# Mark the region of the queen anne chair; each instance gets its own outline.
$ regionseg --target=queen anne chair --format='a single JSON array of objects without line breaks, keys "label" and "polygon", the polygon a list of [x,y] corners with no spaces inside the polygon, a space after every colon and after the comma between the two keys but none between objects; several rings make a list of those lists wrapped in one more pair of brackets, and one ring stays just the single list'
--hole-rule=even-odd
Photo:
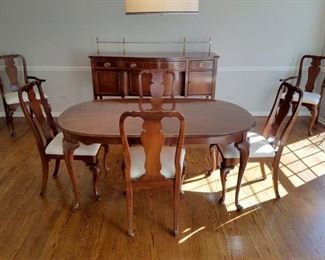
[{"label": "queen anne chair", "polygon": [[[280,198],[278,187],[278,175],[280,158],[288,136],[293,126],[298,115],[299,109],[302,103],[303,93],[300,89],[293,86],[288,83],[284,82],[279,88],[276,98],[269,116],[263,129],[262,135],[254,132],[248,132],[248,140],[250,144],[249,158],[248,162],[260,162],[262,171],[263,179],[267,178],[264,171],[264,162],[272,163],[272,172],[273,182],[276,198]],[[239,161],[240,155],[233,143],[228,145],[217,145],[216,160],[221,159],[221,164],[220,175],[222,186],[222,195],[219,201],[220,204],[224,203],[226,192],[226,179],[229,172]],[[242,210],[242,206],[236,201],[237,210]],[[239,188],[243,176],[238,176]],[[291,107],[292,109],[292,114],[288,116]],[[239,189],[235,191],[239,194]]]},{"label": "queen anne chair", "polygon": [[[318,121],[321,103],[322,98],[325,86],[325,77],[323,80],[321,85],[320,94],[314,92],[316,87],[317,82],[321,74],[320,75],[321,68],[320,70],[321,63],[325,58],[325,56],[305,55],[301,58],[299,68],[298,75],[296,76],[289,77],[285,79],[281,79],[280,81],[287,82],[287,81],[296,80],[294,85],[297,87],[302,88],[303,70],[306,63],[310,60],[310,65],[308,69],[307,78],[304,89],[303,96],[302,106],[308,108],[311,113],[311,117],[308,129],[309,136],[313,135],[313,127]],[[297,101],[297,96],[295,96],[293,101]]]},{"label": "queen anne chair", "polygon": [[[183,115],[176,111],[142,111],[138,112],[134,111],[132,112],[126,112],[121,115],[120,122],[120,132],[122,140],[124,155],[124,172],[126,187],[127,208],[128,216],[128,232],[129,236],[134,236],[133,223],[133,191],[142,190],[147,190],[161,188],[168,188],[174,191],[174,235],[177,236],[179,229],[179,213],[182,177],[185,173],[184,158],[185,160],[185,149],[183,149],[185,123]],[[143,119],[143,124],[142,126],[144,130],[141,134],[141,145],[134,146],[130,146],[125,129],[125,120],[129,117],[137,117]],[[179,119],[180,125],[176,147],[165,145],[165,136],[162,131],[162,119],[168,117],[173,117]]]},{"label": "queen anne chair", "polygon": [[[9,127],[11,135],[14,136],[15,134],[13,119],[14,113],[19,106],[18,89],[29,82],[29,80],[38,80],[44,82],[46,82],[33,76],[27,76],[27,69],[26,62],[24,56],[17,54],[13,54],[11,55],[4,55],[0,56],[0,63],[4,63],[5,69],[3,75],[6,75],[9,83],[9,88],[4,89],[5,81],[0,77],[0,92],[2,99],[4,107],[6,118],[7,124]],[[36,92],[36,98],[38,99],[40,98],[39,93]],[[27,102],[27,96],[23,96],[25,102]],[[22,69],[18,70],[17,67]],[[44,94],[45,98],[48,97]],[[22,71],[22,73],[18,72]]]},{"label": "queen anne chair", "polygon": [[[124,154],[123,172],[125,177],[128,219],[128,232],[129,236],[134,236],[133,221],[133,192],[139,190],[145,190],[167,188],[173,190],[174,196],[174,228],[173,232],[176,237],[179,231],[179,212],[182,181],[185,175],[185,150],[183,147],[184,139],[185,121],[183,115],[175,110],[174,89],[175,77],[174,73],[170,71],[154,70],[144,70],[139,73],[139,111],[126,112],[121,115],[119,124]],[[137,118],[143,120],[142,127],[144,131],[140,134],[141,143],[137,145],[130,145],[132,138],[128,138],[125,125],[129,117]],[[163,127],[162,122],[165,118],[173,118],[179,121],[179,128],[176,147],[167,145],[168,140],[162,130]],[[164,90],[164,79],[172,75],[172,86],[170,91],[172,106],[170,110],[164,110],[162,107],[168,100],[162,97],[167,93]],[[144,105],[142,83],[143,76],[150,80],[151,108],[147,109]]]},{"label": "queen anne chair", "polygon": [[[28,123],[34,135],[41,160],[42,166],[42,186],[40,195],[44,195],[46,190],[47,185],[50,160],[55,160],[55,167],[53,177],[57,176],[60,164],[60,160],[64,159],[62,142],[63,138],[62,132],[59,132],[57,125],[52,116],[46,99],[42,90],[40,81],[34,81],[18,89],[18,95],[21,107]],[[97,186],[99,174],[99,166],[98,155],[101,145],[97,144],[87,145],[81,144],[74,152],[74,159],[84,161],[93,173],[93,192],[96,199],[100,199],[100,197]],[[73,184],[73,188],[76,189],[73,177],[70,176]],[[29,110],[26,103],[26,102],[27,98],[29,105]],[[37,99],[37,93],[39,93],[39,99]]]}]

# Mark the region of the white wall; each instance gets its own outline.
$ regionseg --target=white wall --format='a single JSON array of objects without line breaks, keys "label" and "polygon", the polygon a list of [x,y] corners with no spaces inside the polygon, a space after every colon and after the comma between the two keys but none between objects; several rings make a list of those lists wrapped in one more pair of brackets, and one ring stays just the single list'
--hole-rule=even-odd
[{"label": "white wall", "polygon": [[[216,97],[237,103],[254,113],[264,113],[269,110],[280,78],[294,73],[300,56],[306,53],[320,54],[322,52],[325,32],[325,0],[200,0],[200,11],[199,15],[155,15],[125,16],[124,11],[124,0],[0,0],[4,1],[3,5],[5,24],[5,43],[4,51],[22,53],[27,58],[30,73],[47,79],[46,90],[50,97],[50,101],[55,112],[60,112],[74,103],[92,99],[92,86],[88,55],[96,50],[95,36],[108,40],[121,40],[123,36],[130,40],[155,40],[159,41],[180,40],[185,37],[189,40],[207,40],[211,35],[213,42],[213,51],[220,55],[220,65],[218,73]],[[178,49],[174,46],[169,47],[159,46],[159,50]],[[148,46],[142,46],[141,51],[154,50]],[[113,47],[106,50],[117,50]]]},{"label": "white wall", "polygon": [[4,41],[5,34],[4,29],[5,29],[4,22],[4,0],[0,0],[0,36],[1,34],[0,41],[0,53],[4,51],[5,44]]}]

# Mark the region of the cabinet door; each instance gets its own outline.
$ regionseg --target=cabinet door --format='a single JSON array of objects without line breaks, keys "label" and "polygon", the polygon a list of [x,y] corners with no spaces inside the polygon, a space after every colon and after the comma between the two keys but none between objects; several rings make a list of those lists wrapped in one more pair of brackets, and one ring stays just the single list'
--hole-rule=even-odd
[{"label": "cabinet door", "polygon": [[212,95],[213,85],[213,71],[190,71],[189,73],[188,94],[189,95]]},{"label": "cabinet door", "polygon": [[[129,82],[129,95],[133,95],[138,96],[139,94],[139,90],[138,81],[139,71],[130,71],[129,74],[130,81]],[[182,94],[181,91],[183,85],[184,87],[184,80],[185,74],[182,72],[178,72],[180,73],[176,73],[175,84],[175,95],[179,95]],[[143,74],[142,77],[142,82],[143,86],[142,87],[144,96],[151,96],[150,92],[151,76],[148,74]],[[168,96],[171,94],[172,84],[172,76],[168,74],[164,81],[164,96]]]},{"label": "cabinet door", "polygon": [[97,83],[96,86],[96,91],[97,95],[120,95],[119,80],[119,71],[117,70],[106,70],[104,71],[97,71],[96,74]]}]

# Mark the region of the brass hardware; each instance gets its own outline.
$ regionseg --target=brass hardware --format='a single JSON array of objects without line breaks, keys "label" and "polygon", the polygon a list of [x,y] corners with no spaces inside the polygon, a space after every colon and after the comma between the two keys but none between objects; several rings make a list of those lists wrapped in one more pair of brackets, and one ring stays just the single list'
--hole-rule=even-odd
[{"label": "brass hardware", "polygon": [[128,66],[131,68],[136,68],[137,66],[137,64],[135,63],[133,63]]},{"label": "brass hardware", "polygon": [[105,64],[104,62],[104,67],[111,67],[111,63],[110,62],[106,62]]},{"label": "brass hardware", "polygon": [[210,36],[209,41],[189,41],[188,42],[186,38],[183,38],[183,41],[165,41],[167,42],[161,41],[126,41],[124,37],[123,36],[122,41],[107,41],[99,40],[99,37],[96,37],[97,53],[98,55],[100,52],[100,48],[101,44],[117,44],[122,46],[122,51],[124,56],[126,53],[126,49],[127,45],[132,45],[143,44],[147,45],[158,44],[168,44],[177,45],[181,44],[183,45],[182,52],[184,56],[186,52],[187,45],[203,45],[207,44],[208,46],[208,52],[210,56],[211,54],[212,43],[212,39]]},{"label": "brass hardware", "polygon": [[203,68],[204,67],[204,63],[202,62],[198,64],[198,66],[199,68]]}]

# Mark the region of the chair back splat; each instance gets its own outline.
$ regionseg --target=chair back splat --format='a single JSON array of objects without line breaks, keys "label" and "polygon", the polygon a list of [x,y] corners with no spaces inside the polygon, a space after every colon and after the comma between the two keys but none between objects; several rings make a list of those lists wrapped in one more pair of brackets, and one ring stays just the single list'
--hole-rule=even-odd
[{"label": "chair back splat", "polygon": [[[263,129],[263,136],[267,139],[273,139],[273,145],[284,145],[298,115],[300,106],[302,102],[303,92],[298,88],[288,83],[284,82],[279,88],[277,95],[270,113],[265,125]],[[287,121],[283,119],[285,119],[288,115],[291,108],[292,113]],[[297,102],[292,102],[294,96],[298,97]],[[285,95],[284,99],[280,97]]]},{"label": "chair back splat", "polygon": [[177,140],[176,151],[174,162],[175,168],[175,179],[180,179],[181,173],[181,164],[180,166],[181,153],[184,141],[184,135],[185,123],[183,115],[176,111],[142,111],[138,112],[134,111],[132,112],[127,112],[123,113],[120,119],[120,131],[124,149],[125,167],[125,175],[126,181],[131,180],[131,164],[130,147],[124,125],[125,121],[128,117],[137,117],[143,119],[143,123],[142,127],[144,131],[140,134],[141,141],[145,154],[145,162],[144,166],[145,172],[142,178],[145,181],[153,181],[166,180],[166,178],[160,174],[162,166],[160,159],[161,152],[166,140],[165,135],[162,131],[162,119],[166,117],[175,118],[179,119],[179,131]]},{"label": "chair back splat", "polygon": [[[11,91],[17,91],[19,87],[27,83],[28,82],[27,73],[27,69],[26,62],[24,56],[23,56],[19,54],[14,54],[10,55],[6,55],[0,56],[0,61],[3,61],[5,68],[5,74],[7,75],[9,82]],[[22,72],[23,70],[22,79],[23,80],[22,84],[19,83],[20,79],[18,71],[19,66],[22,66]],[[18,64],[18,69],[17,67]]]},{"label": "chair back splat", "polygon": [[[169,110],[175,110],[176,105],[175,104],[175,88],[176,78],[175,71],[154,69],[152,70],[141,70],[138,77],[139,95],[139,107],[142,112],[144,110],[143,105],[144,95],[144,91],[146,94],[150,94],[151,98],[150,101],[152,106],[152,110],[160,110],[163,103],[167,103],[168,99],[170,99],[172,103],[172,108]],[[143,85],[144,80],[149,81],[149,83],[150,89],[143,89]]]},{"label": "chair back splat", "polygon": [[305,55],[301,58],[300,62],[298,74],[296,83],[296,87],[300,87],[303,71],[304,65],[308,59],[311,60],[308,70],[307,79],[305,87],[305,91],[309,92],[313,92],[316,86],[316,83],[321,70],[321,64],[322,60],[325,60],[325,56],[308,55]]},{"label": "chair back splat", "polygon": [[[45,148],[59,132],[54,120],[51,114],[47,100],[44,95],[41,85],[41,81],[34,81],[24,86],[19,89],[18,93],[21,107],[28,123],[32,130],[37,143],[38,148],[41,154],[44,154]],[[28,95],[29,105],[29,110],[24,100],[23,95]],[[40,98],[38,99],[36,98],[35,87],[37,88]]]}]

